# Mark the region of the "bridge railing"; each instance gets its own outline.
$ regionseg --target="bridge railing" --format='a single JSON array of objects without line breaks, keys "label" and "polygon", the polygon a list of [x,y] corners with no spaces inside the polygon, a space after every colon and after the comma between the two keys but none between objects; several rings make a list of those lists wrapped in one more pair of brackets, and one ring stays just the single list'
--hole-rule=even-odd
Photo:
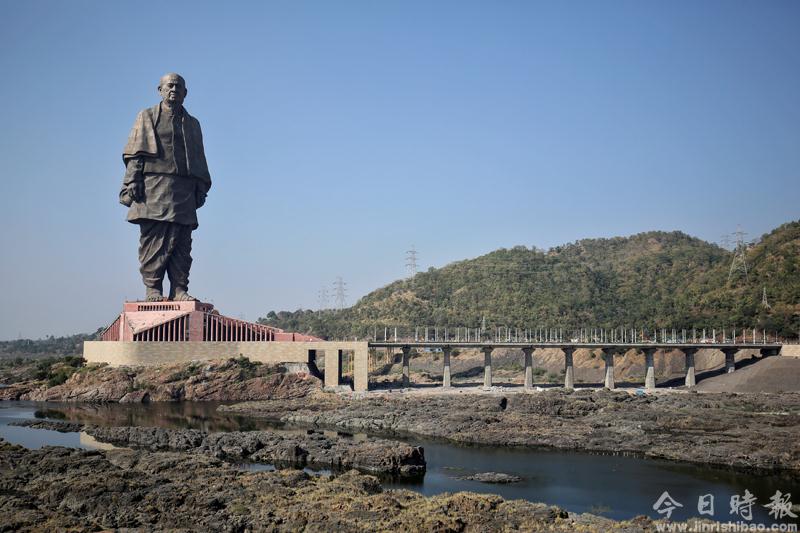
[{"label": "bridge railing", "polygon": [[366,340],[377,342],[429,342],[433,343],[450,342],[475,343],[524,343],[547,344],[581,343],[640,344],[646,343],[663,344],[778,344],[797,343],[798,339],[789,339],[764,329],[739,327],[678,329],[672,328],[583,328],[571,329],[556,327],[521,328],[501,326],[491,328],[439,326],[375,326]]}]

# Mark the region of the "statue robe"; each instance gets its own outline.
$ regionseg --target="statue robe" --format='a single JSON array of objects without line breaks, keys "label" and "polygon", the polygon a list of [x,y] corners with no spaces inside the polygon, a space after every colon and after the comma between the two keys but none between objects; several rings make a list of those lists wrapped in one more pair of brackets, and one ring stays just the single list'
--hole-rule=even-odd
[{"label": "statue robe", "polygon": [[[120,202],[129,207],[127,221],[140,225],[141,232],[139,250],[140,270],[145,286],[161,291],[164,274],[168,274],[171,282],[171,294],[177,287],[186,289],[191,265],[191,232],[198,227],[196,209],[203,205],[211,181],[206,162],[199,122],[181,107],[174,114],[158,105],[139,112],[123,153],[126,170],[120,195]],[[134,202],[127,187],[136,180],[142,182],[144,199]]]}]

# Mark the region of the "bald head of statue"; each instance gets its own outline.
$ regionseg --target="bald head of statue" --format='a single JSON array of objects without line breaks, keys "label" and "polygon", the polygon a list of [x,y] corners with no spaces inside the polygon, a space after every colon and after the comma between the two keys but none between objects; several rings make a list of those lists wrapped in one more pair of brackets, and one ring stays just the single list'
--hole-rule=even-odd
[{"label": "bald head of statue", "polygon": [[160,80],[158,90],[162,98],[163,103],[170,107],[182,105],[187,93],[186,83],[183,77],[175,73],[166,73]]}]

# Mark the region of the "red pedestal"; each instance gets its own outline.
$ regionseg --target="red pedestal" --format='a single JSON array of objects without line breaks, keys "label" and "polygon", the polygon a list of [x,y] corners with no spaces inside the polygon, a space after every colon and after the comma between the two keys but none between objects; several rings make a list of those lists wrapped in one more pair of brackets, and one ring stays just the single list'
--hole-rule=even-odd
[{"label": "red pedestal", "polygon": [[190,341],[231,342],[306,341],[317,341],[322,340],[312,336],[289,332],[266,325],[235,319],[221,315],[211,304],[195,301],[169,301],[153,302],[136,301],[124,303],[122,313],[101,335],[101,340],[108,341],[179,342]]}]

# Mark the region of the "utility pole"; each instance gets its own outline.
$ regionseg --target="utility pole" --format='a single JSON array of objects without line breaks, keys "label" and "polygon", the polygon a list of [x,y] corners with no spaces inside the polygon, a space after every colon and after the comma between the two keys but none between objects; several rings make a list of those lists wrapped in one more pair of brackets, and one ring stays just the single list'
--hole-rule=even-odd
[{"label": "utility pole", "polygon": [[414,245],[412,243],[411,249],[406,252],[406,261],[405,265],[407,270],[409,280],[412,279],[416,276],[418,264],[417,263],[417,252]]},{"label": "utility pole", "polygon": [[339,275],[334,283],[334,296],[337,309],[341,311],[345,307],[346,295],[346,284],[343,280]]},{"label": "utility pole", "polygon": [[767,297],[766,288],[764,285],[762,293],[762,306],[767,309],[771,309],[771,307],[769,303]]},{"label": "utility pole", "polygon": [[328,291],[326,287],[322,287],[318,292],[318,310],[320,314],[324,310],[329,308],[329,296]]},{"label": "utility pole", "polygon": [[735,238],[735,244],[734,255],[730,266],[728,282],[730,283],[735,273],[739,273],[744,275],[746,281],[748,278],[748,272],[746,256],[747,246],[744,240],[746,233],[741,230],[740,226],[733,235]]}]

